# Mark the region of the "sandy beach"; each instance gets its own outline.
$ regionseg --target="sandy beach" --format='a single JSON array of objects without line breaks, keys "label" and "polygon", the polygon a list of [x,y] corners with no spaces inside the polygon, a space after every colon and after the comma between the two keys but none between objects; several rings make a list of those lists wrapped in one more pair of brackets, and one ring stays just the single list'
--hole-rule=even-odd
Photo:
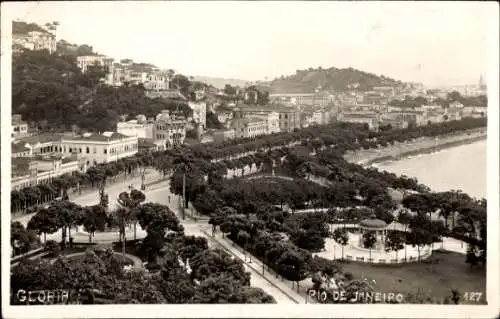
[{"label": "sandy beach", "polygon": [[347,161],[365,166],[377,163],[402,159],[406,157],[422,154],[435,152],[443,149],[471,143],[486,139],[486,127],[478,129],[470,130],[458,133],[436,137],[423,137],[402,143],[397,142],[393,145],[368,150],[362,149],[355,151],[349,151],[343,156]]}]

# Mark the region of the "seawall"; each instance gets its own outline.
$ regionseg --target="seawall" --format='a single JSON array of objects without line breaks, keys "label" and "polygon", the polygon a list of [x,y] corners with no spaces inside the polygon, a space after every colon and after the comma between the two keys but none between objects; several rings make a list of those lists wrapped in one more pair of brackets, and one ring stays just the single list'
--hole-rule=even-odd
[{"label": "seawall", "polygon": [[368,166],[377,163],[398,160],[412,156],[431,153],[444,149],[472,143],[486,139],[486,128],[482,128],[464,132],[459,134],[446,135],[435,138],[427,137],[423,137],[412,142],[407,142],[376,149],[361,150],[350,152],[344,156],[347,161],[365,166]]}]

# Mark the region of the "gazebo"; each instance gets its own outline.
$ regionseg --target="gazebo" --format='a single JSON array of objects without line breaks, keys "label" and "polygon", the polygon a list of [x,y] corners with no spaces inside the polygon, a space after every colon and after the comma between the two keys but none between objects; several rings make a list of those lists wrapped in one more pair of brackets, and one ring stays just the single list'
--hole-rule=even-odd
[{"label": "gazebo", "polygon": [[372,215],[371,218],[362,220],[359,224],[359,229],[361,234],[359,243],[360,247],[364,247],[363,242],[363,234],[367,232],[375,232],[376,242],[375,249],[382,250],[384,249],[387,232],[387,223],[381,219],[377,219],[375,215]]}]

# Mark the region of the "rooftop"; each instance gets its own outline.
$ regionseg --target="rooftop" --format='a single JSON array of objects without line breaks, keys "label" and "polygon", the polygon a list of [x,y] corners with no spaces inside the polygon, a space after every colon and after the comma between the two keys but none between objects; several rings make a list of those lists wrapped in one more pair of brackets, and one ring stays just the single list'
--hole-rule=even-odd
[{"label": "rooftop", "polygon": [[120,140],[125,138],[129,138],[129,137],[120,133],[114,132],[105,132],[100,134],[98,133],[86,133],[82,135],[78,136],[73,136],[63,137],[63,140],[77,140],[86,141],[84,140],[91,141],[105,141]]},{"label": "rooftop", "polygon": [[375,218],[369,218],[371,219],[366,219],[361,221],[359,224],[362,227],[373,229],[384,229],[387,227],[387,223],[385,221]]},{"label": "rooftop", "polygon": [[377,118],[378,114],[376,113],[344,113],[343,118]]},{"label": "rooftop", "polygon": [[22,138],[20,138],[17,142],[17,144],[21,144],[23,145],[27,143],[31,145],[34,145],[38,143],[46,143],[60,141],[62,135],[60,134],[44,133],[43,134],[35,135]]},{"label": "rooftop", "polygon": [[274,105],[268,105],[264,106],[258,105],[252,105],[240,107],[241,110],[249,112],[253,111],[272,112],[282,112],[280,113],[287,112],[297,112],[299,111],[295,108],[289,107],[281,105],[276,105],[272,104]]}]

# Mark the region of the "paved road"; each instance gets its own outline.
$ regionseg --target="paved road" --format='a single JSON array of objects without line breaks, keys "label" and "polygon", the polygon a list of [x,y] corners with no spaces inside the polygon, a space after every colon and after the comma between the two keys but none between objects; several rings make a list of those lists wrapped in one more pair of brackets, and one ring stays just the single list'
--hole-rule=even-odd
[{"label": "paved road", "polygon": [[[258,272],[249,266],[248,263],[243,263],[246,265],[247,271],[251,273],[251,286],[260,288],[270,295],[273,296],[278,304],[294,304],[295,302],[285,293],[272,284]],[[150,191],[147,196],[148,200],[169,206],[170,209],[182,220],[179,205],[180,196],[171,193],[169,187],[169,182],[165,181],[156,189]],[[214,239],[203,231],[210,228],[205,222],[197,222],[187,219],[182,222],[185,229],[185,234],[197,236],[206,238],[211,248],[217,248],[222,246],[213,240]],[[233,247],[222,247],[234,256],[240,257],[241,253],[237,251],[237,249]]]},{"label": "paved road", "polygon": [[[146,198],[146,202],[154,202],[166,205],[182,220],[179,207],[180,196],[171,193],[170,190],[169,180],[164,180],[147,188],[145,192]],[[247,269],[251,274],[251,286],[260,288],[270,295],[273,296],[277,303],[282,304],[291,304],[296,303],[290,297],[271,283],[259,273],[247,265]],[[109,196],[109,207],[113,209],[116,205],[116,199],[119,193],[127,190],[130,184],[139,189],[141,181],[140,177],[110,185],[105,189]],[[208,242],[211,247],[220,247],[220,245],[202,231],[203,226],[207,227],[207,223],[197,222],[187,219],[182,222],[185,228],[185,233],[189,235],[193,235],[207,238]],[[72,201],[80,205],[94,205],[99,202],[97,190],[96,191],[71,198]],[[16,221],[21,221],[25,226],[34,214],[29,214],[12,220]],[[60,229],[57,233],[47,235],[47,240],[61,240],[61,233]],[[241,253],[236,250],[233,246],[229,251],[235,256]],[[117,233],[109,233],[110,240],[116,240]],[[81,239],[86,241],[88,237],[85,236]],[[142,231],[138,225],[138,233]],[[105,234],[100,234],[101,237]]]},{"label": "paved road", "polygon": [[[141,177],[139,176],[112,184],[106,187],[106,191],[109,196],[109,207],[112,209],[116,207],[117,202],[116,200],[119,194],[124,191],[128,191],[128,186],[131,185],[140,190],[141,181]],[[94,205],[99,203],[99,197],[97,189],[93,191],[85,193],[81,195],[71,196],[70,200],[80,205],[87,206]],[[151,191],[158,189],[158,187],[169,187],[168,181],[163,181],[149,187],[145,192],[146,197],[146,201],[152,201],[148,195]],[[25,215],[13,218],[12,221],[20,221],[25,227],[34,214]],[[158,173],[150,171],[146,176],[146,183],[154,182],[159,180],[160,176]],[[47,240],[61,240],[61,229],[55,233],[47,235]],[[113,237],[113,240],[116,240],[117,233],[109,233],[109,236]]]}]

